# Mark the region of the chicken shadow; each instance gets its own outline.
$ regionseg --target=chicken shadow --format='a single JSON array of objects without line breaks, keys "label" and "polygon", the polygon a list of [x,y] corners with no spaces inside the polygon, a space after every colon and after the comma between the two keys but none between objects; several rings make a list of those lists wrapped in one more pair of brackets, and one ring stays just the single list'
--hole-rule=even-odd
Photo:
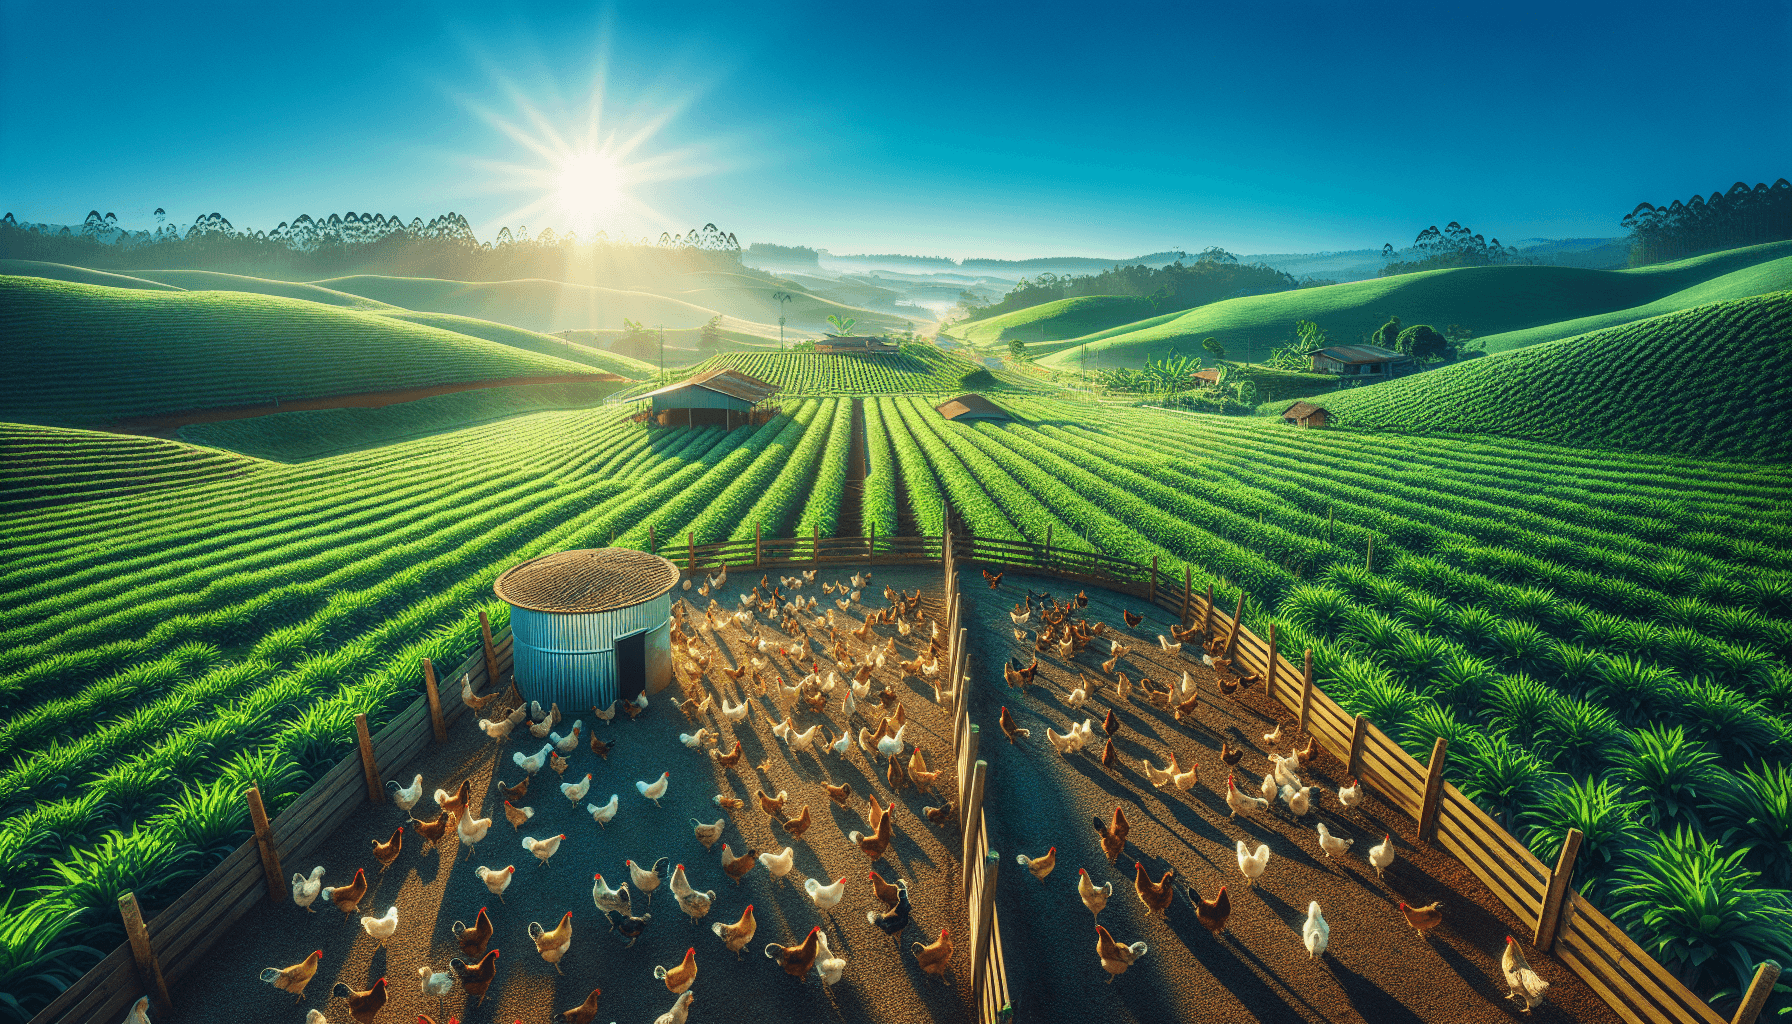
[{"label": "chicken shadow", "polygon": [[1423,1024],[1422,1018],[1368,978],[1350,969],[1335,957],[1327,957],[1328,965],[1341,990],[1363,1019],[1384,1022]]}]

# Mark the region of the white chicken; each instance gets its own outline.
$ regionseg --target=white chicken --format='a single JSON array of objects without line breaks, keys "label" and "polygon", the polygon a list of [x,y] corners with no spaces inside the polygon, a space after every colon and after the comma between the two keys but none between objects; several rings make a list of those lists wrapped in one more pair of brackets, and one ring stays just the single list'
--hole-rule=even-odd
[{"label": "white chicken", "polygon": [[1353,778],[1348,785],[1337,790],[1337,794],[1340,804],[1346,809],[1354,808],[1363,801],[1363,791],[1360,783]]},{"label": "white chicken", "polygon": [[563,795],[575,806],[586,797],[591,785],[592,775],[588,773],[578,783],[561,783],[560,788]]},{"label": "white chicken", "polygon": [[1105,907],[1108,900],[1112,895],[1114,887],[1111,881],[1098,886],[1093,883],[1086,869],[1079,868],[1078,894],[1084,906],[1098,919],[1100,913]]},{"label": "white chicken", "polygon": [[393,904],[383,917],[362,916],[360,920],[365,933],[376,940],[381,946],[396,933],[399,921],[398,908]]},{"label": "white chicken", "polygon": [[816,737],[820,728],[819,723],[802,732],[790,734],[786,739],[793,753],[799,753],[813,751]]},{"label": "white chicken", "polygon": [[1235,817],[1241,812],[1247,814],[1261,813],[1269,807],[1269,801],[1250,796],[1241,792],[1236,789],[1234,776],[1229,774],[1227,784],[1227,792],[1226,799],[1231,812],[1230,816]]},{"label": "white chicken", "polygon": [[847,962],[844,958],[835,957],[828,945],[825,930],[817,933],[819,951],[814,963],[814,971],[823,984],[831,986],[839,981],[843,975]]},{"label": "white chicken", "polygon": [[1046,737],[1053,747],[1059,754],[1067,757],[1081,749],[1081,742],[1078,734],[1073,724],[1070,734],[1059,734],[1048,726],[1046,730]]},{"label": "white chicken", "polygon": [[1250,851],[1244,840],[1237,840],[1236,845],[1236,855],[1239,868],[1247,881],[1247,887],[1254,887],[1256,881],[1264,872],[1271,855],[1269,847],[1265,844],[1259,844],[1255,851]]},{"label": "white chicken", "polygon": [[[647,894],[650,906],[652,895],[662,883],[661,871],[667,862],[667,858],[662,858],[648,868],[642,868],[631,859],[624,862],[630,872],[631,880],[636,890]],[[727,853],[726,843],[723,851]]]},{"label": "white chicken", "polygon": [[517,767],[529,775],[533,775],[546,765],[548,758],[553,751],[552,744],[544,743],[542,747],[536,754],[525,757],[520,751],[513,753],[513,761]]},{"label": "white chicken", "polygon": [[680,994],[670,1010],[656,1018],[654,1024],[685,1024],[688,1019],[689,1007],[694,998],[694,991],[688,989]]},{"label": "white chicken", "polygon": [[390,794],[392,801],[401,811],[408,812],[414,807],[423,794],[422,774],[417,774],[409,788],[401,788],[396,780],[389,780],[386,784],[386,788]]},{"label": "white chicken", "polygon": [[536,841],[533,837],[523,837],[521,844],[524,849],[534,855],[542,865],[547,866],[565,838],[565,834],[561,834]]},{"label": "white chicken", "polygon": [[1310,901],[1306,920],[1302,928],[1303,943],[1308,948],[1310,960],[1324,954],[1329,942],[1329,925],[1323,917],[1319,903],[1315,901]]},{"label": "white chicken", "polygon": [[680,909],[695,922],[706,916],[712,906],[715,895],[714,890],[704,891],[697,890],[690,886],[686,879],[682,863],[674,869],[670,884]]},{"label": "white chicken", "polygon": [[1161,648],[1165,652],[1174,654],[1180,652],[1182,645],[1181,641],[1172,643],[1165,635],[1159,634],[1157,638]]},{"label": "white chicken", "polygon": [[1332,836],[1322,820],[1317,826],[1318,843],[1321,849],[1329,859],[1343,856],[1354,843],[1354,839],[1348,839]]},{"label": "white chicken", "polygon": [[901,755],[906,747],[904,736],[907,726],[905,722],[893,735],[887,735],[877,741],[876,747],[879,754],[886,757],[893,758]]},{"label": "white chicken", "polygon": [[1523,1011],[1528,1014],[1536,1007],[1543,1003],[1549,984],[1531,969],[1514,939],[1508,935],[1505,940],[1506,944],[1502,957],[1502,971],[1509,988],[1508,998],[1522,1003]]},{"label": "white chicken", "polygon": [[453,991],[454,975],[448,972],[433,972],[428,965],[418,967],[418,973],[420,980],[419,988],[422,995],[438,998],[439,1010],[442,1002]]},{"label": "white chicken", "polygon": [[1279,788],[1273,774],[1265,774],[1260,787],[1260,794],[1265,801],[1273,803],[1278,796]]},{"label": "white chicken", "polygon": [[292,879],[292,893],[294,903],[310,912],[316,913],[312,905],[321,891],[321,877],[325,870],[324,866],[316,866],[308,877],[295,873]]},{"label": "white chicken", "polygon": [[477,721],[478,728],[491,738],[501,743],[506,739],[516,724],[508,718],[499,719],[495,721],[482,718]]},{"label": "white chicken", "polygon": [[678,739],[687,748],[695,750],[702,749],[712,738],[713,734],[706,728],[701,728],[695,733],[680,733]]},{"label": "white chicken", "polygon": [[1271,732],[1263,734],[1263,739],[1265,743],[1274,744],[1280,742],[1282,731],[1282,726],[1279,720],[1275,729]]},{"label": "white chicken", "polygon": [[781,878],[787,876],[794,867],[794,847],[786,847],[781,853],[763,853],[758,856],[759,863],[764,864],[773,878]]},{"label": "white chicken", "polygon": [[1180,691],[1183,696],[1191,696],[1195,694],[1196,688],[1188,672],[1182,672]]},{"label": "white chicken", "polygon": [[1287,805],[1291,813],[1297,817],[1306,815],[1311,809],[1311,794],[1314,787],[1300,787],[1285,785],[1280,788],[1280,797]]},{"label": "white chicken", "polygon": [[843,759],[849,754],[852,741],[852,733],[848,730],[842,733],[840,737],[829,744],[830,750]]},{"label": "white chicken", "polygon": [[1273,766],[1272,774],[1278,786],[1286,786],[1299,787],[1304,784],[1298,773],[1298,758],[1292,754],[1283,759],[1272,753],[1268,756]]},{"label": "white chicken", "polygon": [[830,910],[840,902],[844,894],[846,879],[843,877],[831,885],[823,885],[812,877],[805,880],[804,888],[809,897],[818,909],[824,911]]},{"label": "white chicken", "polygon": [[579,738],[582,728],[582,720],[575,720],[569,733],[565,737],[551,731],[548,738],[554,749],[562,755],[570,754],[579,745]]},{"label": "white chicken", "polygon": [[503,895],[514,877],[515,869],[513,865],[500,869],[494,869],[481,865],[475,869],[475,873],[481,880],[492,894],[498,895],[503,903]]},{"label": "white chicken", "polygon": [[1191,790],[1198,780],[1199,767],[1197,763],[1186,771],[1176,773],[1172,778],[1172,783],[1177,789],[1185,792]]},{"label": "white chicken", "polygon": [[724,698],[721,703],[721,712],[726,720],[737,722],[744,720],[747,716],[751,706],[744,701],[740,704],[731,706],[728,700]]},{"label": "white chicken", "polygon": [[635,785],[639,794],[655,803],[659,807],[659,801],[665,794],[669,785],[669,772],[663,772],[661,777],[651,784],[643,781],[636,781]]},{"label": "white chicken", "polygon": [[1382,878],[1387,867],[1392,865],[1396,857],[1395,848],[1389,835],[1385,833],[1383,842],[1372,847],[1368,851],[1368,861],[1377,871],[1378,879]]},{"label": "white chicken", "polygon": [[626,882],[621,887],[613,888],[609,887],[601,874],[595,874],[591,893],[594,904],[600,911],[607,913],[613,911],[626,916],[632,916],[632,910],[629,886]]},{"label": "white chicken", "polygon": [[1155,788],[1162,788],[1170,783],[1176,773],[1173,757],[1170,767],[1162,769],[1157,768],[1145,759],[1140,759],[1140,764],[1143,772]]},{"label": "white chicken", "polygon": [[458,817],[456,827],[458,836],[461,842],[467,844],[469,860],[478,842],[484,839],[492,824],[492,817],[476,818],[471,814]]},{"label": "white chicken", "polygon": [[586,804],[587,811],[600,826],[604,826],[615,817],[619,809],[619,796],[613,793],[609,801],[605,805]]},{"label": "white chicken", "polygon": [[1065,705],[1072,710],[1082,707],[1088,698],[1087,690],[1080,686],[1073,689],[1065,699]]}]

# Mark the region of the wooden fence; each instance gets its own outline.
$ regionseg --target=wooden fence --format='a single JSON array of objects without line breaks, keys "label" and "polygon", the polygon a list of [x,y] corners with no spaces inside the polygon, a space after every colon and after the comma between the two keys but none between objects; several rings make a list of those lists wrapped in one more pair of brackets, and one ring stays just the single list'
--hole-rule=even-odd
[{"label": "wooden fence", "polygon": [[[143,973],[158,974],[171,988],[203,961],[214,944],[239,919],[265,901],[289,902],[291,865],[305,865],[334,829],[344,823],[370,796],[363,755],[370,753],[380,780],[401,777],[436,736],[436,719],[445,727],[467,712],[458,683],[464,674],[476,693],[485,690],[492,678],[508,683],[512,655],[508,629],[494,639],[486,628],[481,649],[442,679],[451,692],[421,696],[354,752],[345,757],[266,826],[258,792],[250,790],[251,818],[258,832],[141,929],[131,928],[135,898],[121,900],[129,930],[136,932],[137,943],[125,941],[30,1020],[30,1024],[118,1024],[138,997],[150,993],[160,1013],[167,1013],[159,985],[144,983]],[[383,780],[374,784],[383,800]]]}]

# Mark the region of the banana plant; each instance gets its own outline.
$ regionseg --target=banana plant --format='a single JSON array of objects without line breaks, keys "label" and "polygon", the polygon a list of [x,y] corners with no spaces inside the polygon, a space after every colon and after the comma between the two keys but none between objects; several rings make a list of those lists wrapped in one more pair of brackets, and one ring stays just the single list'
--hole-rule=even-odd
[{"label": "banana plant", "polygon": [[834,333],[839,336],[851,336],[857,322],[856,318],[844,318],[838,315],[831,315],[826,319],[834,328]]}]

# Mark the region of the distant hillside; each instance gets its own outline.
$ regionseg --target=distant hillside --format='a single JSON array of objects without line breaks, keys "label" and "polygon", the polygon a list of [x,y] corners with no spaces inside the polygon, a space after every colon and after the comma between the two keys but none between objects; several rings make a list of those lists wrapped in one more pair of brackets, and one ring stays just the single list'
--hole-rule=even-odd
[{"label": "distant hillside", "polygon": [[482,320],[450,314],[389,309],[381,310],[382,315],[439,328],[517,348],[583,364],[596,371],[613,373],[631,380],[642,380],[656,373],[658,368],[640,360],[575,343],[569,343],[566,339]]},{"label": "distant hillside", "polygon": [[[1633,270],[1603,271],[1567,267],[1502,266],[1449,269],[1226,300],[1198,307],[1172,318],[1142,322],[1133,330],[1111,330],[1099,339],[1072,339],[1046,345],[1045,365],[1073,369],[1084,356],[1079,347],[1086,343],[1088,366],[1135,365],[1170,351],[1196,353],[1203,338],[1216,337],[1226,346],[1230,359],[1259,360],[1291,337],[1297,320],[1314,320],[1338,343],[1354,343],[1394,314],[1406,323],[1463,324],[1482,336],[1529,330],[1643,306],[1709,281],[1792,256],[1792,242],[1777,242]],[[1781,287],[1792,264],[1783,264],[1712,286],[1726,291],[1722,298],[1738,297],[1736,289]]]},{"label": "distant hillside", "polygon": [[383,315],[283,297],[236,292],[168,292],[111,288],[28,277],[0,276],[0,346],[9,372],[0,380],[0,420],[70,426],[104,425],[123,417],[209,408],[526,376],[590,373],[585,365]]},{"label": "distant hillside", "polygon": [[1562,444],[1783,462],[1792,459],[1792,438],[1773,413],[1792,399],[1792,290],[1699,307],[1574,338],[1540,344],[1372,386],[1326,395],[1322,402],[1342,426],[1415,432],[1492,434]]},{"label": "distant hillside", "polygon": [[133,276],[191,291],[234,291],[281,296],[356,309],[381,310],[392,308],[386,303],[312,284],[281,281],[242,275],[199,270],[134,270],[128,272]]},{"label": "distant hillside", "polygon": [[[674,381],[721,366],[731,366],[760,379],[782,386],[781,397],[989,391],[1036,390],[1023,378],[1005,371],[992,371],[969,360],[922,345],[910,345],[899,354],[877,356],[799,352],[722,354],[669,376]],[[644,393],[659,385],[651,383],[638,386],[629,393]]]},{"label": "distant hillside", "polygon": [[42,261],[11,259],[0,259],[0,275],[25,276],[119,288],[159,291],[179,291],[183,288],[140,277]]},{"label": "distant hillside", "polygon": [[1028,343],[1086,336],[1094,332],[1135,322],[1152,315],[1152,302],[1148,297],[1138,296],[1102,295],[1064,298],[982,320],[954,325],[943,333],[976,345],[992,344],[1016,338]]}]

